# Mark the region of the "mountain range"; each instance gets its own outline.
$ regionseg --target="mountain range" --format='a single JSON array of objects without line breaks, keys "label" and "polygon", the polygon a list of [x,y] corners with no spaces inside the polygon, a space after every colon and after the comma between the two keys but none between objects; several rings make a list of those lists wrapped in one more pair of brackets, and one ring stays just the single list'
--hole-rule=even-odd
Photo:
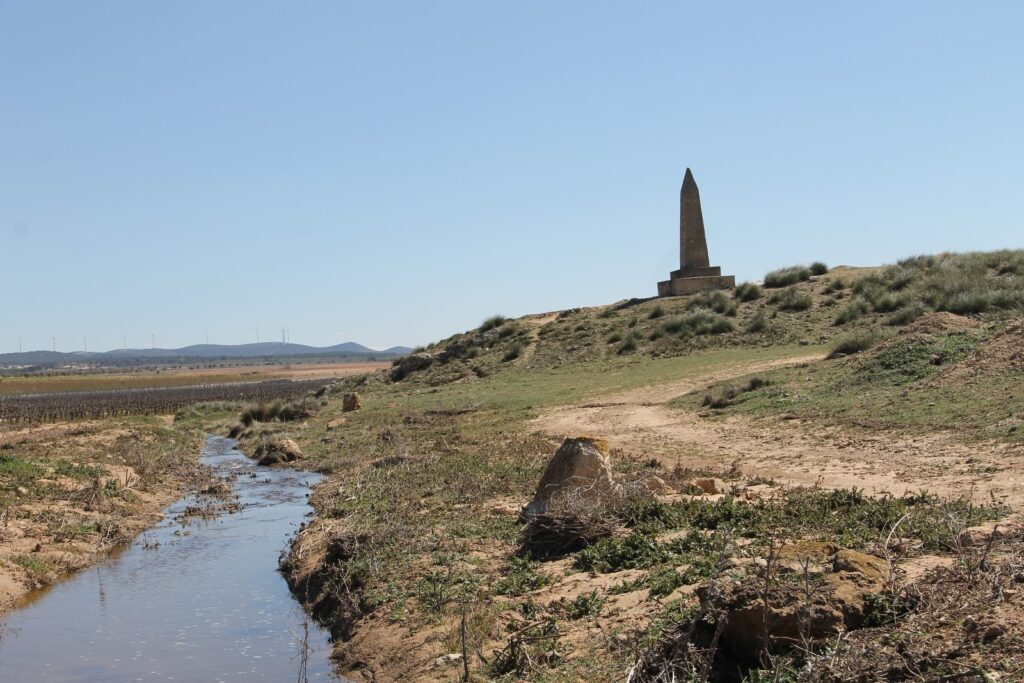
[{"label": "mountain range", "polygon": [[408,354],[412,349],[400,345],[383,350],[375,350],[355,342],[348,342],[326,347],[317,347],[300,344],[276,342],[263,342],[234,345],[201,344],[172,349],[155,348],[147,349],[120,349],[104,352],[58,352],[41,350],[17,353],[0,354],[0,365],[45,365],[84,362],[113,363],[120,361],[166,360],[178,358],[185,359],[217,359],[297,356],[326,356],[352,358],[367,357],[393,357]]}]

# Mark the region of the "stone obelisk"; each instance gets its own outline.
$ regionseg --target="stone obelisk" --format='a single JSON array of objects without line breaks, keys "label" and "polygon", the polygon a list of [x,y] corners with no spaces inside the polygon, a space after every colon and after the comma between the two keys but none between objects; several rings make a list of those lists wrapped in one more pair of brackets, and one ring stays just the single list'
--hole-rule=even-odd
[{"label": "stone obelisk", "polygon": [[710,266],[699,192],[691,170],[687,167],[680,193],[680,269],[671,273],[669,280],[658,283],[658,296],[685,295],[711,289],[722,289],[735,287],[735,276],[722,276],[720,267]]}]

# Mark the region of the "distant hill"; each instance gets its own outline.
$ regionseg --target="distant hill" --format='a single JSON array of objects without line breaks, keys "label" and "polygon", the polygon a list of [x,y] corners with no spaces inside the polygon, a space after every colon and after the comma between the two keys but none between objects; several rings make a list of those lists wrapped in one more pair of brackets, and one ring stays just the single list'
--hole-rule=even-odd
[{"label": "distant hill", "polygon": [[29,352],[0,354],[0,366],[41,365],[58,365],[74,363],[115,363],[129,361],[166,361],[174,359],[217,359],[301,356],[326,356],[355,359],[391,357],[405,355],[413,349],[399,345],[383,350],[375,350],[355,342],[348,342],[326,347],[317,347],[300,344],[275,342],[263,342],[235,345],[200,344],[174,349],[153,348],[149,349],[119,349],[106,352],[58,352],[38,350]]}]

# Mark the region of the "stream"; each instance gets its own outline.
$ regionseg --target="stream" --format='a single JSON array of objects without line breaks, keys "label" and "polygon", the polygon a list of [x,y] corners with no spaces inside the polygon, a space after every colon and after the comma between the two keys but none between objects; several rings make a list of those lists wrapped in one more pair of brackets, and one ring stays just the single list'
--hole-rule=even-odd
[{"label": "stream", "polygon": [[167,507],[164,519],[121,550],[63,582],[28,595],[0,624],[0,680],[51,683],[165,681],[198,682],[261,681],[302,681],[301,668],[309,681],[339,680],[331,675],[329,635],[306,616],[277,569],[279,555],[311,510],[306,496],[322,476],[314,473],[255,466],[229,439],[209,436],[200,459],[231,485],[239,510],[218,510],[196,515],[197,508],[232,501],[208,496],[188,496]]}]

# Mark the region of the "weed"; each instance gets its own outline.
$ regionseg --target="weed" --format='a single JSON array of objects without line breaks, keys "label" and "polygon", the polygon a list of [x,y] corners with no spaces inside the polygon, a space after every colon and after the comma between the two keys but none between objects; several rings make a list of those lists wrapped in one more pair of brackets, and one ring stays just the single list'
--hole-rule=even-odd
[{"label": "weed", "polygon": [[823,275],[827,273],[829,269],[825,263],[821,262],[814,262],[810,264],[809,269],[812,275],[818,276]]},{"label": "weed", "polygon": [[657,319],[663,316],[665,312],[663,307],[659,304],[652,309],[648,315],[648,319],[652,320]]},{"label": "weed", "polygon": [[494,584],[495,594],[507,596],[519,596],[547,585],[550,581],[548,576],[539,571],[539,563],[526,557],[513,557],[510,561],[505,575]]},{"label": "weed", "polygon": [[571,620],[577,620],[585,618],[593,618],[599,616],[603,608],[606,599],[595,589],[589,593],[583,593],[579,595],[574,599],[565,603],[564,608],[566,616]]}]

